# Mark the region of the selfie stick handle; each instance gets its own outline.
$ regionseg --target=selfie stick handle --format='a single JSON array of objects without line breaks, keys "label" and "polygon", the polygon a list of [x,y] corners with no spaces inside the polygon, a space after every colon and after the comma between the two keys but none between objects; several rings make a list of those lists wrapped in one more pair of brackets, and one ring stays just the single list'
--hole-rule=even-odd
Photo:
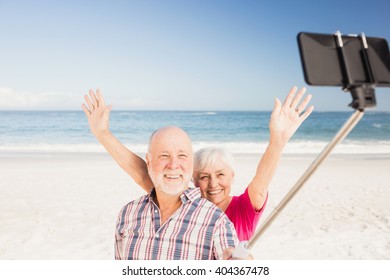
[{"label": "selfie stick handle", "polygon": [[313,174],[316,169],[323,161],[329,154],[337,144],[343,140],[356,125],[364,115],[364,110],[356,110],[345,123],[333,139],[324,149],[318,157],[317,157],[306,171],[300,178],[289,192],[275,208],[265,221],[259,228],[255,233],[253,237],[248,242],[245,247],[249,250],[252,248],[260,237],[268,228],[276,218],[283,209],[297,193],[299,190],[307,180]]}]

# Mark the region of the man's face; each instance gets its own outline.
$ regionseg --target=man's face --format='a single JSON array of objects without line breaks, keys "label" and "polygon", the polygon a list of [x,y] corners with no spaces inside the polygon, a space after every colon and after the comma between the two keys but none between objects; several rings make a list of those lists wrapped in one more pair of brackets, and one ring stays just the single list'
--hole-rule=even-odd
[{"label": "man's face", "polygon": [[147,156],[147,161],[149,173],[154,184],[157,189],[169,195],[176,195],[180,194],[187,189],[190,181],[193,170],[193,153],[190,139],[186,133],[180,129],[175,127],[169,127],[156,132],[152,140],[150,147],[150,151]]}]

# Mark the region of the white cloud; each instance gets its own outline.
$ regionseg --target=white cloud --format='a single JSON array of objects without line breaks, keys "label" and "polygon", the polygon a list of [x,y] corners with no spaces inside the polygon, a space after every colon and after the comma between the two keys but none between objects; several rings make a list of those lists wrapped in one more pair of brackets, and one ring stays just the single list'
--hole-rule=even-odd
[{"label": "white cloud", "polygon": [[36,109],[39,110],[43,109],[46,110],[69,109],[75,109],[76,104],[80,103],[80,96],[72,93],[50,92],[41,92],[19,91],[14,90],[10,88],[4,87],[0,87],[0,110],[32,110]]},{"label": "white cloud", "polygon": [[[77,110],[81,109],[81,104],[84,103],[84,93],[60,92],[51,91],[50,92],[17,91],[10,88],[0,86],[0,110]],[[143,107],[145,103],[142,98],[138,97],[131,99],[127,99],[123,98],[118,104],[121,107],[130,109],[136,107]]]}]

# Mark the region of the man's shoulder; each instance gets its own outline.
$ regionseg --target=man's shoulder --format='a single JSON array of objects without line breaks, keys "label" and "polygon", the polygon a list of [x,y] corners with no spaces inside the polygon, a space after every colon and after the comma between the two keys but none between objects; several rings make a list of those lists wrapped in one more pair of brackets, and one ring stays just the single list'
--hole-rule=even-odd
[{"label": "man's shoulder", "polygon": [[122,212],[129,208],[134,206],[144,204],[148,202],[150,195],[151,194],[147,194],[129,202],[122,207],[120,212]]}]

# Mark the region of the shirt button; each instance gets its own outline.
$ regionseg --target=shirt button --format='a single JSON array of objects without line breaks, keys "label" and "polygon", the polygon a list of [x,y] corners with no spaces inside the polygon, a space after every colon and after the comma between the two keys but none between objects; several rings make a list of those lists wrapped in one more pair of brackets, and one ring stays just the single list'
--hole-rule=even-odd
[{"label": "shirt button", "polygon": [[159,238],[159,234],[156,234],[156,238]]},{"label": "shirt button", "polygon": [[156,213],[158,213],[158,210],[153,211]]}]

